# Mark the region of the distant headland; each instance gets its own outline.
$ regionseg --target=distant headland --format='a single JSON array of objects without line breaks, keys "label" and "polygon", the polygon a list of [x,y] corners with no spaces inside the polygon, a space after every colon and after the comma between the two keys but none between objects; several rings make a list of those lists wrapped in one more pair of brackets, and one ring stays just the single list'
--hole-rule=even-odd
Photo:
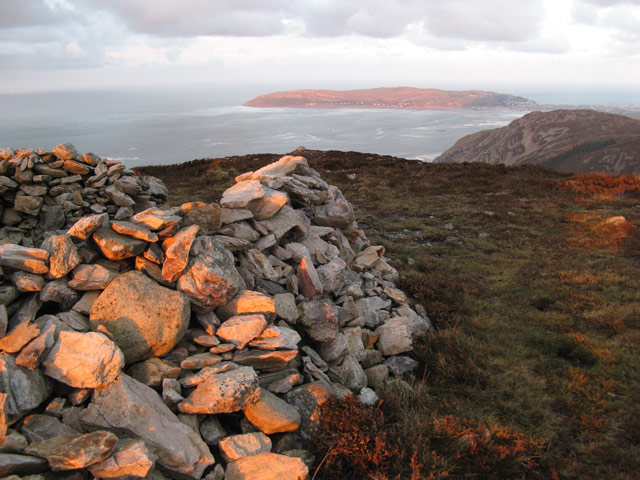
[{"label": "distant headland", "polygon": [[461,109],[465,108],[500,109],[528,109],[537,106],[536,102],[522,97],[480,90],[454,91],[449,91],[437,89],[425,89],[409,87],[393,87],[391,88],[378,88],[341,91],[331,90],[312,90],[308,89],[276,92],[259,96],[245,103],[244,106],[261,107],[332,108],[370,108],[421,109]]}]

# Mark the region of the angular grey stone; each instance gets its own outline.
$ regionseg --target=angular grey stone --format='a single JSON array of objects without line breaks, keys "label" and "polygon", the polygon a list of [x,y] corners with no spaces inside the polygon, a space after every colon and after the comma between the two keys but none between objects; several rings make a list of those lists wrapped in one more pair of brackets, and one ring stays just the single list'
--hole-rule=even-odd
[{"label": "angular grey stone", "polygon": [[144,225],[151,230],[158,231],[175,225],[181,222],[182,218],[180,216],[172,214],[170,211],[165,210],[161,210],[157,208],[151,208],[138,213],[131,218],[131,221],[135,223],[139,223]]},{"label": "angular grey stone", "polygon": [[40,275],[33,274],[21,271],[16,271],[11,274],[11,280],[12,282],[20,292],[37,292],[41,290],[45,283],[44,278]]},{"label": "angular grey stone", "polygon": [[69,143],[64,143],[55,147],[52,152],[58,159],[63,160],[68,160],[72,159],[78,155],[77,150],[73,144]]},{"label": "angular grey stone", "polygon": [[190,356],[181,361],[180,365],[182,369],[187,370],[198,370],[215,365],[221,362],[222,358],[223,357],[207,352]]},{"label": "angular grey stone", "polygon": [[270,480],[306,480],[309,470],[301,459],[273,453],[261,453],[259,454],[240,458],[228,464],[225,475],[225,480],[249,480],[253,479]]},{"label": "angular grey stone", "polygon": [[248,241],[228,236],[222,235],[215,235],[214,237],[217,242],[224,248],[232,252],[238,252],[247,250],[252,248],[252,243]]},{"label": "angular grey stone", "polygon": [[218,446],[223,459],[228,463],[243,457],[254,455],[261,453],[269,453],[273,444],[268,436],[261,432],[253,432],[249,433],[229,436],[219,441]]},{"label": "angular grey stone", "polygon": [[412,348],[411,333],[411,324],[409,320],[403,317],[394,317],[384,323],[374,331],[379,335],[379,339],[377,343],[378,349],[386,356],[396,355],[400,353],[409,352]]},{"label": "angular grey stone", "polygon": [[47,283],[43,288],[39,294],[39,299],[43,302],[53,302],[59,304],[64,311],[70,310],[77,301],[79,300],[80,296],[76,291],[68,286],[68,282],[63,278],[61,278]]},{"label": "angular grey stone", "polygon": [[208,445],[213,446],[217,445],[220,440],[227,436],[227,432],[221,425],[217,417],[212,415],[208,415],[201,423],[199,429],[201,435],[203,439]]},{"label": "angular grey stone", "polygon": [[66,275],[77,266],[81,263],[81,258],[70,236],[65,234],[60,235],[53,235],[47,238],[43,243],[41,248],[49,253],[49,274],[54,278],[60,278]]},{"label": "angular grey stone", "polygon": [[368,386],[372,387],[376,387],[380,385],[386,381],[389,376],[389,369],[386,365],[380,364],[382,365],[375,365],[364,370],[367,377],[367,382]]},{"label": "angular grey stone", "polygon": [[300,210],[295,210],[288,205],[284,205],[276,215],[269,219],[258,223],[265,228],[268,233],[273,234],[278,242],[286,233],[295,228],[299,233],[306,234],[308,233],[310,226],[310,221],[306,215]]},{"label": "angular grey stone", "polygon": [[195,479],[199,479],[206,468],[214,463],[214,459],[207,446],[193,429],[183,424],[169,409],[155,391],[122,373],[115,382],[108,386],[95,390],[92,401],[82,416],[82,420],[86,425],[101,428],[113,429],[129,436],[141,439],[161,466],[173,473]]},{"label": "angular grey stone", "polygon": [[241,367],[231,371],[212,375],[206,378],[178,407],[181,412],[188,413],[206,413],[210,414],[229,413],[241,410],[258,401],[260,389],[257,376],[252,367]]},{"label": "angular grey stone", "polygon": [[7,429],[4,436],[0,437],[0,453],[24,453],[25,448],[29,445],[25,437],[14,430],[10,429]]},{"label": "angular grey stone", "polygon": [[193,225],[196,225],[205,233],[217,230],[221,225],[221,207],[216,203],[189,202],[182,205],[178,214],[183,218],[182,223],[183,228]]},{"label": "angular grey stone", "polygon": [[235,344],[238,349],[242,349],[250,342],[262,333],[267,326],[267,322],[263,314],[253,314],[249,315],[242,315],[231,317],[220,325],[215,334],[224,341]]},{"label": "angular grey stone", "polygon": [[104,191],[108,196],[117,206],[122,207],[131,207],[135,205],[135,201],[128,195],[119,190],[115,185],[108,185]]},{"label": "angular grey stone", "polygon": [[228,208],[221,208],[221,221],[223,225],[237,222],[253,218],[252,212],[246,209]]},{"label": "angular grey stone", "polygon": [[381,322],[377,312],[381,310],[385,310],[391,306],[391,301],[383,299],[377,296],[362,298],[356,300],[356,306],[359,312],[359,316],[364,320],[364,326],[371,328],[376,328]]},{"label": "angular grey stone", "polygon": [[43,332],[22,349],[16,358],[16,365],[33,370],[38,367],[55,344],[56,336],[55,338],[56,330],[55,325],[50,324]]},{"label": "angular grey stone", "polygon": [[299,411],[301,416],[301,425],[299,431],[300,435],[303,440],[308,440],[314,436],[318,429],[321,416],[320,406],[331,397],[331,389],[325,382],[314,382],[296,387],[285,395],[285,400]]},{"label": "angular grey stone", "polygon": [[25,195],[23,196],[16,196],[14,203],[14,210],[18,212],[24,213],[28,215],[35,216],[39,214],[43,203],[43,198]]},{"label": "angular grey stone", "polygon": [[401,376],[413,370],[418,366],[418,362],[409,357],[405,356],[391,356],[385,360],[384,364],[388,367],[390,372],[397,376]]},{"label": "angular grey stone", "polygon": [[78,312],[71,310],[72,311],[58,313],[56,316],[62,323],[69,327],[67,330],[71,329],[80,332],[88,332],[90,329],[90,324],[89,319],[84,316]]},{"label": "angular grey stone", "polygon": [[238,240],[242,240],[250,242],[254,242],[260,239],[260,234],[247,223],[247,222],[242,221],[234,223],[225,226],[219,229],[219,234],[237,239]]},{"label": "angular grey stone", "polygon": [[276,311],[276,315],[280,318],[285,320],[291,324],[295,324],[299,316],[298,309],[296,305],[295,298],[291,293],[285,293],[283,294],[278,294],[274,295],[274,299]]},{"label": "angular grey stone", "polygon": [[8,313],[5,305],[4,304],[0,304],[0,337],[4,337],[5,336],[8,325]]},{"label": "angular grey stone", "polygon": [[367,386],[367,377],[363,369],[360,364],[354,356],[348,354],[337,364],[332,365],[329,369],[329,377],[339,384],[344,386],[357,393],[363,388]]},{"label": "angular grey stone", "polygon": [[104,460],[88,467],[91,474],[98,478],[121,478],[127,476],[131,476],[137,478],[145,478],[156,462],[142,440],[135,439],[120,439],[117,444],[111,456]]},{"label": "angular grey stone", "polygon": [[64,424],[58,419],[50,415],[33,414],[24,419],[20,428],[20,432],[27,438],[30,443],[40,442],[57,436],[78,434],[79,432]]},{"label": "angular grey stone", "polygon": [[142,225],[122,220],[114,220],[111,225],[113,230],[120,234],[148,242],[158,242],[158,235]]},{"label": "angular grey stone", "polygon": [[0,353],[0,392],[8,394],[8,401],[6,406],[6,410],[7,419],[11,422],[18,420],[27,413],[39,406],[42,402],[48,398],[52,391],[53,387],[53,382],[49,379],[45,377],[39,369],[31,370],[16,365],[14,357],[6,353]]},{"label": "angular grey stone", "polygon": [[224,191],[221,198],[220,203],[221,206],[227,208],[245,208],[251,201],[262,198],[265,194],[264,188],[258,180],[249,180],[238,183]]},{"label": "angular grey stone", "polygon": [[[4,477],[11,475],[26,475],[44,472],[48,470],[48,463],[45,459],[33,456],[10,453],[0,453],[0,474]],[[19,479],[21,477],[13,477]],[[7,477],[11,479],[12,477]]]},{"label": "angular grey stone", "polygon": [[[88,291],[75,303],[72,310],[84,315],[89,315],[91,307],[100,294],[100,291]],[[73,280],[70,281],[70,285]]]},{"label": "angular grey stone", "polygon": [[301,316],[298,321],[305,327],[308,335],[315,340],[319,342],[326,342],[335,338],[339,329],[338,311],[334,303],[329,300],[325,299],[323,300],[314,300],[301,304]]},{"label": "angular grey stone", "polygon": [[294,431],[299,428],[301,421],[300,413],[292,406],[274,394],[261,388],[259,401],[245,408],[244,412],[247,419],[262,432],[266,434],[273,434]]},{"label": "angular grey stone", "polygon": [[150,387],[156,387],[160,386],[165,378],[173,379],[177,379],[182,369],[173,363],[156,357],[153,357],[143,361],[132,365],[128,372],[132,377]]},{"label": "angular grey stone", "polygon": [[40,333],[39,327],[28,320],[17,324],[4,337],[0,338],[0,351],[11,353],[16,353],[18,352],[33,339],[37,337]]},{"label": "angular grey stone", "polygon": [[276,326],[272,325],[265,328],[261,334],[251,341],[249,342],[249,346],[259,349],[264,350],[289,349],[297,349],[302,337],[294,330],[283,326]]},{"label": "angular grey stone", "polygon": [[118,439],[114,434],[106,431],[97,431],[92,433],[67,435],[54,437],[40,442],[33,443],[26,448],[26,453],[32,454],[46,458],[53,471],[72,470],[86,467],[102,460],[109,456],[116,446]]},{"label": "angular grey stone", "polygon": [[280,209],[290,201],[287,193],[264,187],[264,194],[261,198],[250,201],[247,205],[247,209],[251,211],[255,219],[259,221],[269,219],[279,212]]},{"label": "angular grey stone", "polygon": [[210,366],[206,367],[191,375],[183,376],[180,380],[181,385],[186,388],[194,387],[204,382],[209,377],[213,375],[233,370],[239,367],[236,363],[226,361],[228,362],[223,362]]},{"label": "angular grey stone", "polygon": [[230,301],[237,292],[245,287],[244,282],[236,270],[232,254],[221,246],[213,237],[202,236],[197,238],[192,245],[192,257],[185,272],[178,280],[177,288],[187,296],[200,311],[204,312],[211,311],[216,307],[225,304]]},{"label": "angular grey stone", "polygon": [[53,231],[63,229],[66,222],[66,216],[63,208],[58,206],[50,206],[46,204],[42,206],[40,214],[40,227],[45,231]]},{"label": "angular grey stone", "polygon": [[110,260],[116,261],[135,256],[140,254],[147,248],[147,242],[127,236],[119,234],[110,227],[103,226],[94,232],[93,238],[103,255]]},{"label": "angular grey stone", "polygon": [[73,271],[71,280],[69,280],[68,285],[75,290],[100,290],[104,289],[118,276],[118,272],[108,269],[100,264],[79,264]]},{"label": "angular grey stone", "polygon": [[94,232],[97,229],[108,219],[108,214],[103,213],[101,214],[93,215],[79,219],[66,233],[77,240],[87,240]]},{"label": "angular grey stone", "polygon": [[258,350],[244,350],[236,352],[233,357],[233,361],[241,365],[252,367],[256,369],[268,371],[276,371],[286,368],[289,364],[298,354],[298,349],[293,350],[262,351]]},{"label": "angular grey stone", "polygon": [[332,292],[335,296],[339,293],[343,286],[344,282],[343,277],[343,273],[346,267],[346,263],[340,258],[335,258],[328,263],[317,268],[317,270],[319,277],[323,284],[325,292]]},{"label": "angular grey stone", "polygon": [[31,273],[40,274],[48,273],[49,269],[48,265],[49,255],[45,250],[24,247],[13,244],[4,244],[0,246],[0,266],[4,266],[20,270]]},{"label": "angular grey stone", "polygon": [[338,332],[334,339],[321,344],[320,349],[320,353],[323,359],[328,362],[332,362],[336,360],[349,353],[348,344],[347,340],[343,332]]}]

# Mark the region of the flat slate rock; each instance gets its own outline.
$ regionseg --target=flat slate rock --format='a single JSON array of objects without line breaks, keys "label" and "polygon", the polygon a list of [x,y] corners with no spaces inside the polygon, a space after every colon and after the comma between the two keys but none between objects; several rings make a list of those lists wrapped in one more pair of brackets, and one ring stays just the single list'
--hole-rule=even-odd
[{"label": "flat slate rock", "polygon": [[256,455],[244,457],[228,464],[225,474],[225,480],[303,480],[307,479],[308,473],[308,468],[301,459],[273,453],[261,453]]},{"label": "flat slate rock", "polygon": [[95,390],[91,402],[81,415],[83,424],[94,428],[113,429],[127,436],[141,439],[162,467],[175,475],[196,479],[200,479],[204,470],[214,463],[213,455],[198,433],[180,421],[176,416],[164,403],[158,393],[149,387],[122,373],[115,382],[107,386]]},{"label": "flat slate rock", "polygon": [[48,273],[49,269],[48,263],[49,261],[49,253],[45,250],[33,248],[29,248],[13,244],[0,245],[0,266],[13,268],[24,271],[29,273],[40,274]]},{"label": "flat slate rock", "polygon": [[30,444],[25,451],[29,454],[45,458],[48,462],[52,470],[57,471],[81,469],[101,461],[107,458],[115,449],[118,439],[113,433],[105,431],[98,431],[86,434],[81,434],[57,436],[43,441]]},{"label": "flat slate rock", "polygon": [[147,245],[146,241],[133,238],[129,236],[119,234],[110,227],[103,226],[94,232],[93,238],[103,255],[110,260],[116,261],[136,256],[140,254],[146,249]]}]

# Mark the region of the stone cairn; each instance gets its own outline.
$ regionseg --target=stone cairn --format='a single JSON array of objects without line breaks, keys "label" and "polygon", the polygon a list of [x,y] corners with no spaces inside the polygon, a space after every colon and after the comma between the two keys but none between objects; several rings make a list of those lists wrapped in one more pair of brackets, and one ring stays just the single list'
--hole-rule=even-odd
[{"label": "stone cairn", "polygon": [[370,245],[357,224],[352,207],[337,187],[328,185],[303,157],[287,156],[258,170],[240,175],[216,205],[194,202],[163,210],[155,204],[166,199],[166,189],[158,179],[137,177],[120,163],[78,153],[67,143],[50,152],[3,150],[0,159],[0,190],[4,197],[0,239],[0,477],[35,480],[59,478],[244,479],[305,479],[313,459],[303,448],[319,423],[319,406],[331,396],[358,395],[363,403],[376,404],[376,387],[411,370],[416,363],[404,354],[412,349],[412,337],[432,328],[422,306],[411,307],[405,294],[393,286],[398,273],[383,259],[384,247]]}]

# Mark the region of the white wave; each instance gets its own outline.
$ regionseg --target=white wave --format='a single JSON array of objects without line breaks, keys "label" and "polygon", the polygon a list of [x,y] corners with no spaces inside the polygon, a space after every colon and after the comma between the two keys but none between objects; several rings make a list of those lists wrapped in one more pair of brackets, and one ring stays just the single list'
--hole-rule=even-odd
[{"label": "white wave", "polygon": [[410,157],[409,158],[409,159],[418,160],[427,163],[431,163],[436,158],[441,155],[442,152],[437,152],[435,153],[427,153]]}]

